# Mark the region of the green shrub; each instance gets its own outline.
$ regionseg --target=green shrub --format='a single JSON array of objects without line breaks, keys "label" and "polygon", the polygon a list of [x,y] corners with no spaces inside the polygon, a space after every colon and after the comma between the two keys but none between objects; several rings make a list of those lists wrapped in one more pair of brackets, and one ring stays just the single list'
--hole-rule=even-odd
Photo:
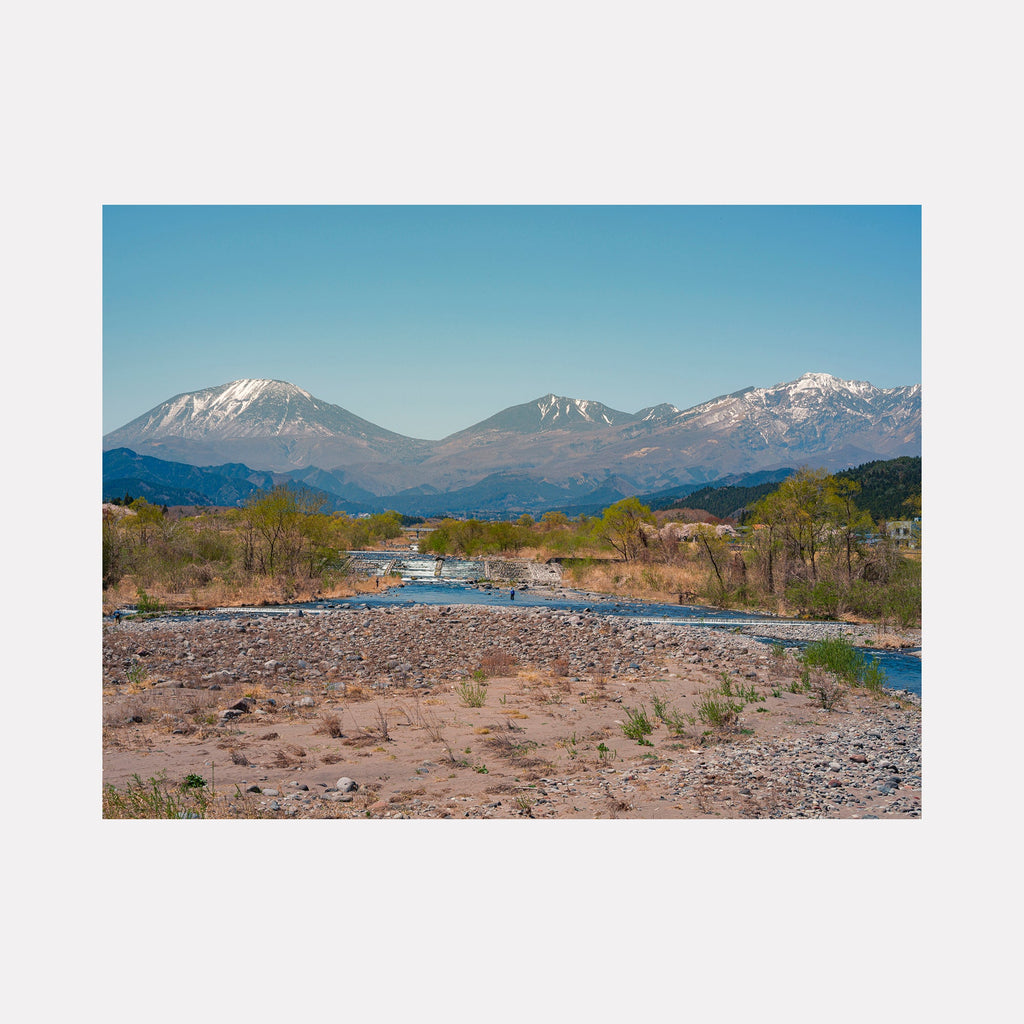
[{"label": "green shrub", "polygon": [[875,658],[870,662],[846,640],[842,638],[827,638],[808,645],[803,656],[804,666],[811,668],[818,668],[830,673],[850,685],[863,685],[873,689],[881,689],[886,677]]},{"label": "green shrub", "polygon": [[811,589],[811,608],[812,614],[825,619],[837,619],[842,606],[842,594],[839,584],[830,580],[818,580]]},{"label": "green shrub", "polygon": [[756,690],[755,686],[751,683],[750,685],[745,687],[741,684],[737,689],[736,694],[737,699],[746,703],[751,703],[762,702],[766,700],[764,696]]},{"label": "green shrub", "polygon": [[825,638],[808,645],[803,656],[804,665],[814,668],[820,668],[848,681],[854,681],[859,677],[864,665],[864,658],[847,640],[840,638]]},{"label": "green shrub", "polygon": [[878,693],[882,691],[884,683],[887,677],[883,670],[880,667],[877,659],[872,659],[866,668],[861,679],[862,685],[873,692]]},{"label": "green shrub", "polygon": [[145,665],[138,662],[133,662],[126,670],[125,675],[129,685],[137,687],[144,685],[148,677],[148,670]]},{"label": "green shrub", "polygon": [[464,680],[457,688],[457,693],[462,704],[468,707],[480,707],[484,705],[487,693],[487,687],[485,683],[468,680]]},{"label": "green shrub", "polygon": [[139,614],[155,614],[164,611],[164,605],[157,599],[149,596],[143,588],[139,587],[137,590],[137,610]]},{"label": "green shrub", "polygon": [[653,732],[654,727],[650,721],[644,707],[633,709],[626,708],[627,721],[622,724],[622,731],[627,738],[633,739],[642,745],[652,745],[645,737]]},{"label": "green shrub", "polygon": [[847,608],[856,615],[875,620],[883,618],[886,598],[886,588],[863,579],[855,579],[848,590],[847,599]]},{"label": "green shrub", "polygon": [[719,731],[734,731],[738,725],[738,714],[742,710],[742,706],[735,703],[726,697],[721,697],[712,692],[705,692],[698,695],[694,707],[700,721]]},{"label": "green shrub", "polygon": [[103,790],[102,811],[103,817],[108,819],[169,818],[204,818],[212,800],[205,790],[205,779],[202,786],[172,786],[162,773],[143,782],[136,772],[128,781],[124,788],[120,789],[111,784],[105,785]]},{"label": "green shrub", "polygon": [[847,588],[836,580],[818,580],[813,583],[805,580],[795,579],[787,584],[785,592],[787,601],[796,606],[800,613],[828,620],[835,620],[847,603]]},{"label": "green shrub", "polygon": [[682,735],[686,728],[687,724],[692,724],[696,720],[691,716],[687,716],[678,712],[659,696],[655,694],[652,698],[653,710],[656,718],[666,725],[670,731],[676,735]]},{"label": "green shrub", "polygon": [[921,613],[922,591],[920,584],[911,584],[903,583],[899,585],[890,586],[887,590],[883,606],[883,613],[886,618],[891,618],[902,628],[921,623]]}]

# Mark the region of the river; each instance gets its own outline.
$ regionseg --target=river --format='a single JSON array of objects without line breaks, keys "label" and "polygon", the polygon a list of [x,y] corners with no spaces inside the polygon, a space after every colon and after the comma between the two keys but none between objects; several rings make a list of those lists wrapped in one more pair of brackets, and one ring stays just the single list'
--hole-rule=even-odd
[{"label": "river", "polygon": [[[470,604],[479,605],[507,605],[511,602],[509,586],[486,589],[472,585],[482,572],[481,561],[446,559],[441,567],[441,576],[435,576],[436,561],[431,555],[363,551],[351,553],[365,571],[380,573],[393,562],[406,585],[377,595],[363,595],[350,601],[320,601],[311,606],[327,607],[343,604],[366,607]],[[729,628],[752,626],[758,622],[794,621],[754,614],[684,605],[658,604],[570,591],[552,592],[546,589],[521,589],[516,587],[514,601],[517,606],[549,608],[625,617],[661,624],[681,623]],[[875,658],[886,675],[886,688],[907,691],[920,696],[922,692],[922,658],[916,653],[877,650],[861,647],[860,651],[870,659]],[[788,639],[784,641],[786,647],[805,647],[806,643]],[[769,643],[781,643],[770,636],[758,636],[754,636]]]}]

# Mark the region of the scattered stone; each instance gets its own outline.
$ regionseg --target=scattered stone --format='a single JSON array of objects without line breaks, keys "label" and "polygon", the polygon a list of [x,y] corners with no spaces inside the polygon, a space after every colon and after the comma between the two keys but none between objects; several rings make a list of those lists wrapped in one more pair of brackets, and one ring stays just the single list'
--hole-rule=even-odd
[{"label": "scattered stone", "polygon": [[[783,679],[780,696],[741,712],[742,735],[698,740],[700,728],[678,743],[659,725],[650,754],[629,748],[613,724],[625,709],[649,704],[648,683],[664,681],[664,696],[691,698],[723,669],[735,678],[759,678],[758,688],[769,695],[776,684],[770,644],[706,627],[642,623],[546,608],[398,607],[388,610],[332,607],[320,617],[252,616],[243,640],[237,620],[196,617],[127,623],[104,634],[104,697],[115,725],[132,720],[129,742],[151,744],[145,755],[155,767],[173,729],[179,750],[182,720],[195,730],[202,718],[160,718],[160,711],[196,704],[194,695],[110,693],[140,637],[146,635],[150,677],[193,687],[204,677],[212,687],[226,684],[221,665],[233,666],[233,681],[263,678],[264,691],[282,695],[276,701],[246,698],[217,713],[216,725],[230,726],[248,741],[280,738],[254,717],[271,713],[287,746],[307,745],[311,756],[301,765],[283,765],[338,805],[327,812],[352,817],[365,813],[363,800],[349,805],[361,785],[345,775],[332,790],[306,773],[334,763],[323,756],[338,751],[372,789],[373,813],[388,817],[521,817],[510,796],[493,800],[491,792],[523,793],[536,801],[536,814],[550,817],[591,808],[599,816],[634,816],[645,799],[676,803],[684,816],[803,818],[921,817],[920,698],[874,702],[858,696],[843,713],[825,714],[805,694],[789,692]],[[580,759],[568,764],[560,746],[547,747],[559,768],[541,789],[485,789],[470,770],[486,760],[492,782],[505,782],[515,769],[495,763],[483,740],[467,739],[466,765],[415,761],[389,780],[387,761],[370,743],[336,749],[316,730],[315,716],[295,714],[328,696],[325,709],[346,710],[357,684],[364,699],[375,684],[396,690],[391,739],[415,733],[396,711],[402,701],[431,691],[449,700],[454,685],[470,676],[484,651],[495,646],[515,651],[523,669],[545,671],[555,656],[569,659],[563,694],[522,724],[527,739],[540,719],[564,719],[561,735],[578,734]],[[598,737],[578,730],[596,704],[608,710],[606,747],[618,748],[618,759],[597,760]],[[226,733],[196,737],[204,760],[217,759],[217,792]],[[290,782],[288,814],[317,804],[306,785]],[[451,804],[437,794],[450,784],[456,794],[463,774],[471,784],[468,801]],[[410,784],[424,787],[424,802],[404,798],[397,809],[388,801]],[[246,751],[266,771],[279,751],[256,745]],[[373,705],[353,704],[361,734],[372,717]],[[479,723],[492,727],[497,710],[493,695]],[[786,624],[801,640],[820,624]],[[700,813],[695,794],[707,790],[712,810]],[[875,815],[863,813],[874,799]]]}]

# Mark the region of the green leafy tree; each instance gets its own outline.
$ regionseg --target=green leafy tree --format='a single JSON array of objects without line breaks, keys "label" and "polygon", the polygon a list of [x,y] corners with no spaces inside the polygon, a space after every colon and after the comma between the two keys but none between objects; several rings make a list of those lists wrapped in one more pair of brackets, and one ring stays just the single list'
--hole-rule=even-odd
[{"label": "green leafy tree", "polygon": [[381,540],[393,539],[402,536],[402,515],[392,509],[369,517],[369,524],[370,536],[374,542]]},{"label": "green leafy tree", "polygon": [[262,548],[257,550],[257,556],[261,569],[272,575],[275,568],[275,561],[282,538],[298,514],[293,493],[283,486],[279,486],[268,492],[256,492],[247,500],[245,508],[247,521],[251,526],[255,544],[257,538],[262,539]]},{"label": "green leafy tree", "polygon": [[541,522],[546,529],[550,529],[567,526],[570,522],[568,516],[564,513],[560,511],[547,511],[541,517]]},{"label": "green leafy tree", "polygon": [[257,492],[246,502],[244,516],[254,541],[258,538],[262,542],[255,554],[261,569],[272,576],[277,570],[296,571],[303,549],[303,517],[320,514],[326,500],[307,491],[296,492],[284,486],[278,486],[267,492]]},{"label": "green leafy tree", "polygon": [[131,568],[132,550],[125,533],[124,525],[115,517],[105,517],[102,524],[102,579],[103,589],[116,585]]},{"label": "green leafy tree", "polygon": [[841,551],[847,581],[852,581],[854,556],[860,553],[859,538],[868,531],[873,530],[874,524],[869,514],[859,509],[854,500],[861,490],[861,483],[842,477],[831,477],[827,483],[825,501],[830,531],[828,535]]},{"label": "green leafy tree", "polygon": [[784,481],[775,492],[758,502],[752,520],[771,527],[790,559],[801,564],[809,578],[817,577],[817,551],[828,529],[828,505],[827,500],[829,475],[824,470],[812,470],[805,467]]},{"label": "green leafy tree", "polygon": [[140,544],[144,547],[148,545],[153,536],[156,529],[163,519],[163,513],[160,507],[151,504],[144,498],[140,497],[131,502],[130,507],[136,514],[131,520],[132,528],[138,532]]},{"label": "green leafy tree", "polygon": [[299,530],[302,540],[303,561],[309,578],[320,576],[331,562],[337,558],[337,552],[334,543],[336,539],[335,523],[331,516],[324,513],[320,512],[305,515],[300,519]]},{"label": "green leafy tree", "polygon": [[642,528],[643,524],[654,524],[655,520],[650,508],[640,503],[639,499],[634,496],[620,501],[605,509],[598,527],[599,536],[613,547],[626,561],[635,560],[647,548],[647,540]]},{"label": "green leafy tree", "polygon": [[749,534],[750,546],[762,568],[764,576],[764,585],[769,593],[774,593],[776,584],[775,575],[775,568],[782,544],[782,533],[784,514],[783,502],[777,490],[763,497],[752,507],[750,520],[754,524]]}]

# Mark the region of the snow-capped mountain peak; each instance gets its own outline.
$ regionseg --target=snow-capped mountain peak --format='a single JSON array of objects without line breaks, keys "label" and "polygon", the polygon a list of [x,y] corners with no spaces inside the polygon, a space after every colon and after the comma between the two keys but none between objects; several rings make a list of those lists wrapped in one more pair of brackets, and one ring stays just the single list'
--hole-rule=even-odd
[{"label": "snow-capped mountain peak", "polygon": [[575,399],[548,394],[535,403],[541,414],[540,421],[542,425],[553,427],[569,427],[574,421],[593,424],[597,426],[613,425],[628,415],[617,412],[599,402],[582,399]]},{"label": "snow-capped mountain peak", "polygon": [[121,429],[143,437],[173,436],[199,439],[215,434],[222,437],[273,436],[284,434],[329,433],[331,428],[320,422],[320,413],[333,407],[320,402],[303,389],[283,381],[262,379],[241,379],[226,384],[176,395]]},{"label": "snow-capped mountain peak", "polygon": [[543,467],[546,473],[615,471],[632,474],[637,486],[669,484],[686,472],[703,475],[812,463],[841,465],[920,450],[921,384],[881,389],[866,382],[844,380],[827,373],[810,372],[793,381],[766,387],[748,387],[682,411],[667,402],[627,414],[596,401],[549,394],[505,410],[437,442],[399,436],[284,381],[248,378],[172,397],[104,438],[104,449],[123,447],[141,453],[206,465],[236,461],[262,469],[280,470],[312,466],[361,474],[361,486],[380,487],[388,493],[406,481],[435,483],[443,466],[450,475],[445,486],[475,478],[479,473]]},{"label": "snow-capped mountain peak", "polygon": [[753,387],[714,399],[681,413],[676,420],[679,424],[745,439],[755,449],[774,446],[811,452],[824,451],[841,443],[857,443],[878,432],[906,437],[920,437],[920,385],[883,389],[861,381],[848,381],[826,373],[806,373],[796,380],[764,388]]}]

